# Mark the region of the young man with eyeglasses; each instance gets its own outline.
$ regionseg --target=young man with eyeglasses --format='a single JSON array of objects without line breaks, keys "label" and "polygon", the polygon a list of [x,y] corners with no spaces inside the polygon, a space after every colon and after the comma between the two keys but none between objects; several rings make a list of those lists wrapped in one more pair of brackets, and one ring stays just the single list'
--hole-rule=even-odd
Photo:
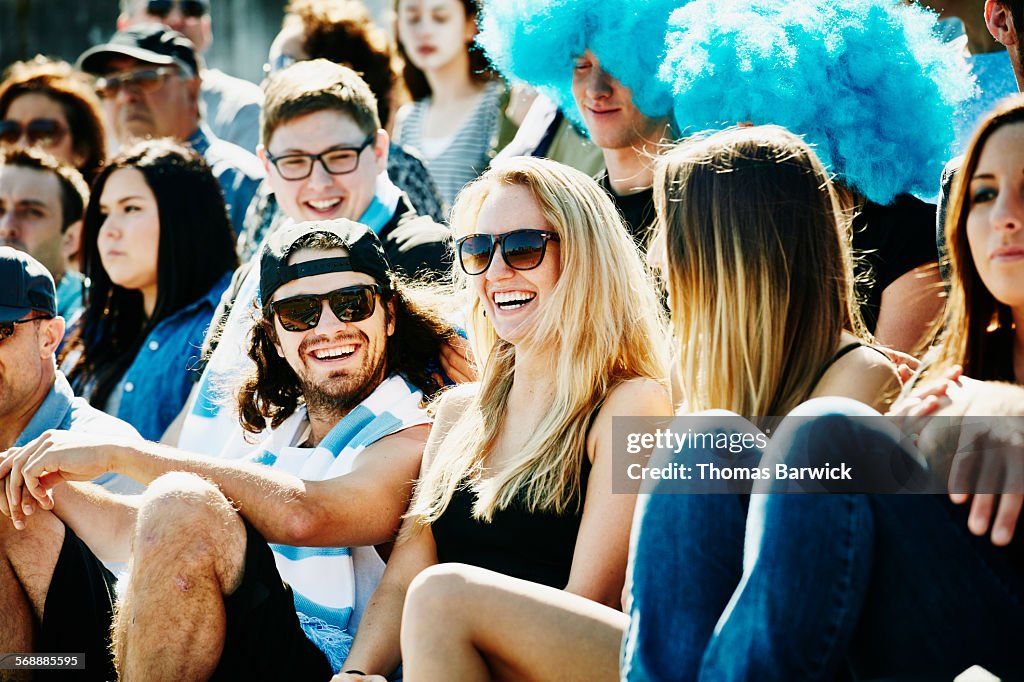
[{"label": "young man with eyeglasses", "polygon": [[82,276],[70,267],[70,260],[77,257],[79,237],[84,210],[89,198],[88,185],[77,170],[38,150],[15,148],[0,153],[0,245],[13,247],[28,253],[43,264],[57,284],[57,314],[69,321],[82,309]]},{"label": "young man with eyeglasses", "polygon": [[[261,135],[263,143],[257,151],[281,211],[290,220],[320,220],[342,217],[368,224],[380,238],[387,256],[398,272],[409,277],[437,278],[450,270],[450,230],[427,217],[418,215],[407,198],[387,177],[389,138],[378,117],[376,99],[366,83],[352,69],[321,59],[299,62],[272,76],[267,83]],[[253,234],[249,241],[260,242],[263,235]]]},{"label": "young man with eyeglasses", "polygon": [[[200,97],[204,118],[217,137],[254,153],[259,140],[259,116],[263,93],[255,83],[232,76],[203,64],[200,71]],[[119,31],[140,23],[153,22],[162,23],[186,36],[195,46],[197,54],[202,55],[208,50],[213,40],[212,27],[212,11],[210,0],[120,0],[121,12],[116,23]]]},{"label": "young man with eyeglasses", "polygon": [[192,43],[181,34],[161,24],[149,23],[136,25],[115,34],[108,43],[90,48],[79,57],[77,68],[97,76],[96,89],[101,98],[108,125],[120,144],[124,146],[137,139],[169,137],[186,144],[203,156],[221,185],[231,222],[236,232],[241,231],[247,211],[263,178],[263,171],[257,159],[244,149],[218,138],[201,119],[198,100],[200,84],[198,60]]},{"label": "young man with eyeglasses", "polygon": [[[375,546],[392,541],[404,514],[430,427],[423,400],[440,388],[427,366],[452,331],[435,312],[417,304],[393,274],[377,238],[365,226],[345,220],[300,223],[274,234],[261,252],[260,298],[247,353],[257,361],[237,391],[241,423],[251,432],[270,430],[269,437],[255,454],[240,462],[200,456],[151,443],[50,433],[0,459],[0,478],[12,492],[0,506],[24,531],[63,524],[81,530],[83,562],[106,579],[97,584],[80,577],[79,592],[103,604],[110,577],[98,568],[98,559],[131,561],[130,571],[122,580],[112,645],[120,679],[328,679],[344,659],[351,636],[385,565]],[[0,651],[38,651],[25,595],[45,595],[48,587],[39,575],[65,575],[64,556],[53,570],[6,575],[0,566],[0,602],[20,606],[8,630],[0,629]],[[90,481],[94,471],[114,471],[150,485],[139,499],[110,495],[74,481]],[[88,622],[71,635],[101,639],[107,630]],[[24,515],[24,503],[34,505],[33,514]]]}]

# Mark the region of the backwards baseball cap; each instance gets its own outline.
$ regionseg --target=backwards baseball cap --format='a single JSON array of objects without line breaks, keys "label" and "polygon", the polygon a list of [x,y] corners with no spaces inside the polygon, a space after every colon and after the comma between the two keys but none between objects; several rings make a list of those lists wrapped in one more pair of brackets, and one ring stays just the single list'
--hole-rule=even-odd
[{"label": "backwards baseball cap", "polygon": [[120,56],[127,56],[143,62],[164,66],[169,65],[177,65],[189,78],[198,75],[199,71],[194,45],[190,40],[180,33],[160,23],[147,22],[134,25],[113,35],[109,42],[91,48],[82,54],[77,61],[76,68],[91,74],[103,74],[106,70],[106,65],[110,59]]},{"label": "backwards baseball cap", "polygon": [[[331,272],[359,272],[372,276],[385,290],[392,287],[391,268],[378,237],[365,225],[345,219],[296,223],[272,234],[261,252],[259,297],[262,303],[269,301],[276,290],[288,282],[298,279]],[[348,256],[317,259],[295,264],[287,264],[291,253],[303,247],[308,238],[321,233],[347,250]]]},{"label": "backwards baseball cap", "polygon": [[57,315],[55,286],[53,278],[46,268],[29,254],[11,247],[0,247],[0,282],[4,282],[0,289],[0,322],[8,322],[20,319],[34,310],[53,317]]}]

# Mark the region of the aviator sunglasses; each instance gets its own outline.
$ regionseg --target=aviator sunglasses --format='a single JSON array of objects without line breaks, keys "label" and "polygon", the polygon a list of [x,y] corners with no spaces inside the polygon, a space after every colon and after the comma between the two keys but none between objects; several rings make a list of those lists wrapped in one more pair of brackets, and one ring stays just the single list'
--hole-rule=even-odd
[{"label": "aviator sunglasses", "polygon": [[176,3],[178,5],[183,16],[191,18],[198,18],[204,16],[209,10],[208,2],[201,0],[148,0],[146,13],[153,16],[163,19],[169,15]]},{"label": "aviator sunglasses", "polygon": [[29,323],[37,320],[48,319],[52,319],[48,316],[44,315],[38,315],[26,319],[9,321],[5,322],[0,322],[0,343],[11,337],[14,333],[16,329],[16,325]]},{"label": "aviator sunglasses", "polygon": [[67,131],[64,126],[55,119],[47,118],[35,118],[22,125],[20,121],[8,119],[0,121],[0,142],[13,145],[17,143],[24,134],[30,146],[40,145],[49,146],[57,143],[63,138]]},{"label": "aviator sunglasses", "polygon": [[542,263],[548,241],[559,241],[559,237],[555,232],[533,229],[520,229],[498,235],[486,234],[470,234],[456,241],[460,264],[464,272],[469,275],[478,275],[487,271],[492,261],[496,248],[500,244],[503,259],[510,268],[521,271],[535,269]]},{"label": "aviator sunglasses", "polygon": [[165,79],[177,73],[177,69],[169,66],[152,69],[144,69],[118,75],[96,78],[95,89],[99,97],[109,99],[116,97],[122,88],[130,87],[144,93],[154,92],[163,85]]},{"label": "aviator sunglasses", "polygon": [[322,294],[300,295],[287,298],[271,303],[271,307],[286,331],[293,332],[301,332],[315,328],[319,323],[323,307],[322,302],[327,300],[333,312],[341,322],[358,322],[369,318],[375,312],[376,295],[382,293],[382,288],[376,284],[364,284],[343,288]]}]

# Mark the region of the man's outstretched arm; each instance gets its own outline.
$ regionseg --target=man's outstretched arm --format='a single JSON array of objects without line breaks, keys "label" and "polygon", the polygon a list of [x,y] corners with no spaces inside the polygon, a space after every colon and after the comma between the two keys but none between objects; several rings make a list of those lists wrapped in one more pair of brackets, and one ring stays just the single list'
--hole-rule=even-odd
[{"label": "man's outstretched arm", "polygon": [[406,508],[430,427],[423,425],[410,428],[377,441],[361,453],[351,473],[325,481],[306,481],[258,464],[220,460],[186,452],[157,443],[133,441],[115,441],[61,431],[49,431],[22,448],[10,451],[0,465],[0,479],[7,479],[7,501],[14,523],[25,523],[25,504],[53,509],[56,501],[51,493],[63,482],[89,481],[106,472],[120,473],[145,484],[168,472],[183,471],[197,474],[215,483],[269,542],[301,546],[355,546],[379,544],[393,538]]}]

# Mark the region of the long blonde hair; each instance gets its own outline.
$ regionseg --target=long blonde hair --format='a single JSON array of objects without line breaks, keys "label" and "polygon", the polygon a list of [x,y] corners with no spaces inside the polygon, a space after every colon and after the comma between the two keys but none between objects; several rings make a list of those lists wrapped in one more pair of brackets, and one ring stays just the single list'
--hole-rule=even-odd
[{"label": "long blonde hair", "polygon": [[728,409],[745,416],[781,416],[806,399],[837,346],[844,327],[867,337],[854,300],[849,225],[828,175],[810,147],[797,136],[775,125],[731,129],[680,144],[657,160],[653,199],[667,250],[667,286],[671,300],[673,329],[678,345],[683,398],[687,410]]},{"label": "long blonde hair", "polygon": [[[610,390],[622,381],[642,377],[666,383],[668,360],[666,328],[652,279],[610,198],[593,179],[570,167],[541,158],[516,158],[498,163],[460,193],[453,208],[452,225],[457,235],[472,232],[483,203],[499,187],[520,186],[530,190],[550,228],[560,235],[561,274],[548,300],[541,304],[528,343],[551,349],[554,395],[550,409],[522,449],[518,464],[479,487],[474,516],[487,520],[519,498],[526,510],[562,513],[581,504],[581,472],[590,422]],[[454,277],[459,291],[468,298],[467,330],[476,358],[486,358],[477,393],[438,447],[436,456],[418,485],[409,515],[422,524],[430,524],[442,514],[457,489],[480,476],[484,461],[506,421],[506,407],[515,369],[516,347],[498,337],[467,277],[456,264]]]}]

